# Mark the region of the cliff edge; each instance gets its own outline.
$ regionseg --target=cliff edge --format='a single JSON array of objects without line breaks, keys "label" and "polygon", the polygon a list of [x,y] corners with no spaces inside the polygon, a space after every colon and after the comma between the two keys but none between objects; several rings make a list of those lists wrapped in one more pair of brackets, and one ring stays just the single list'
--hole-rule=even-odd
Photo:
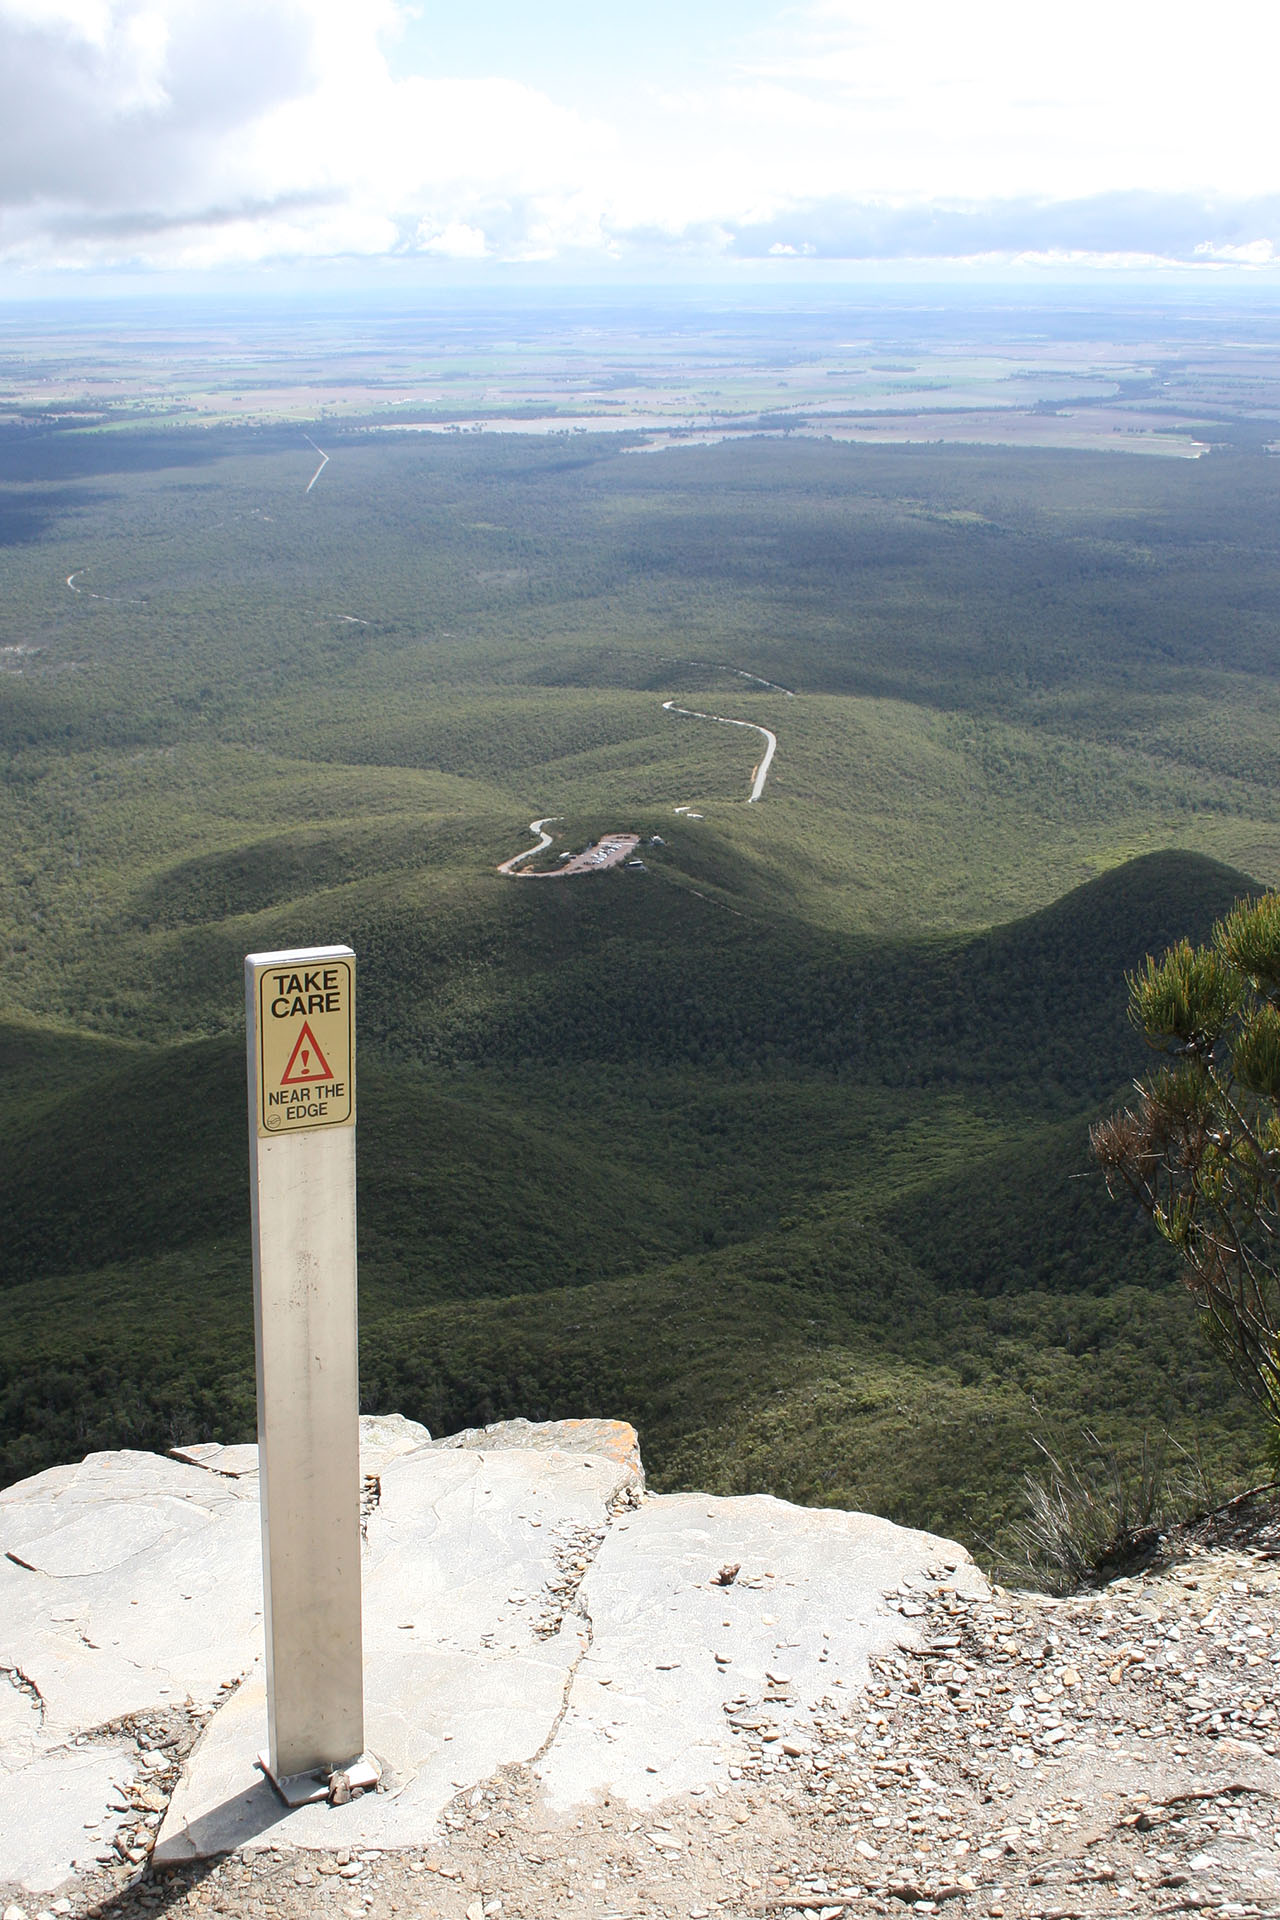
[{"label": "cliff edge", "polygon": [[182,1904],[239,1916],[410,1913],[470,1920],[674,1914],[927,1912],[988,1915],[1280,1910],[1280,1807],[1276,1800],[1279,1544],[1267,1535],[1068,1602],[992,1590],[960,1546],[865,1515],[795,1507],[771,1498],[647,1494],[633,1430],[613,1422],[510,1423],[437,1441],[410,1421],[364,1420],[366,1737],[385,1769],[379,1790],[342,1805],[285,1809],[252,1766],[265,1741],[255,1449],[95,1455],[0,1493],[0,1890],[9,1920],[90,1913],[122,1919]]}]

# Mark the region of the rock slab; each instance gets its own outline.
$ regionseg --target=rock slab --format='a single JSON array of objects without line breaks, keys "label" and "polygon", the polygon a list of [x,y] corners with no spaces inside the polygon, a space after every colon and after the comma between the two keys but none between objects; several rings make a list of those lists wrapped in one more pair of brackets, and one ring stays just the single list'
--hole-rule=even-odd
[{"label": "rock slab", "polygon": [[641,1809],[724,1778],[750,1745],[803,1747],[815,1712],[857,1694],[874,1654],[917,1637],[888,1592],[942,1581],[979,1594],[984,1584],[958,1545],[866,1516],[798,1508],[772,1498],[645,1494],[634,1430],[617,1422],[508,1423],[439,1441],[394,1415],[362,1423],[367,1742],[384,1767],[382,1788],[342,1807],[285,1808],[252,1764],[266,1742],[255,1450],[190,1447],[179,1460],[132,1453],[93,1456],[0,1493],[0,1884],[43,1893],[111,1852],[122,1783],[144,1763],[130,1718],[176,1708],[207,1721],[166,1810],[152,1857],[169,1865],[226,1852],[260,1837],[295,1848],[410,1846],[432,1838],[450,1801],[510,1764],[532,1766],[550,1812],[613,1797]]}]

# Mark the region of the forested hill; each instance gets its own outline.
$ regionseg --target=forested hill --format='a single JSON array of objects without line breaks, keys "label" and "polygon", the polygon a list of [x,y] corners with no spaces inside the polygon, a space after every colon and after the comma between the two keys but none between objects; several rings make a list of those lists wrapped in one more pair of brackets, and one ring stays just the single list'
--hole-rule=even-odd
[{"label": "forested hill", "polygon": [[[1249,1468],[1253,1430],[1204,1350],[1166,1254],[1088,1169],[1086,1130],[1144,1063],[1125,1016],[1124,971],[1280,873],[1280,706],[1274,614],[1280,571],[1280,464],[1244,440],[1203,459],[748,439],[644,455],[629,435],[419,434],[332,422],[209,427],[45,412],[0,426],[0,1152],[0,1470],[11,1477],[100,1444],[245,1437],[253,1421],[241,1022],[244,953],[347,939],[359,955],[360,1223],[365,1400],[452,1427],[506,1412],[633,1417],[656,1477],[864,1504],[971,1538],[1004,1528],[1039,1433],[1109,1436],[1130,1451],[1164,1428],[1224,1476]],[[499,875],[538,817],[551,820],[545,866],[614,830],[640,836],[645,869],[527,883]],[[748,805],[762,733],[779,741],[762,800]]]},{"label": "forested hill", "polygon": [[[899,1486],[891,1462],[927,1408],[971,1415],[992,1445],[993,1497],[1007,1503],[1033,1421],[1021,1368],[1062,1373],[1039,1388],[1066,1418],[1142,1424],[1151,1390],[1214,1425],[1222,1384],[1180,1321],[1166,1263],[1086,1171],[1086,1121],[1143,1063],[1125,1014],[1124,970],[1183,931],[1197,938],[1253,883],[1204,856],[1171,852],[1134,860],[1031,916],[968,940],[877,943],[805,936],[784,919],[716,911],[655,862],[658,906],[621,873],[566,887],[510,887],[502,898],[527,920],[517,965],[490,987],[491,1018],[404,1028],[404,1007],[431,1005],[432,953],[400,951],[390,1007],[382,992],[388,936],[378,914],[352,937],[367,956],[361,1018],[370,1035],[397,1029],[419,1064],[370,1039],[361,1069],[360,1216],[366,1403],[396,1403],[440,1426],[619,1405],[644,1431],[656,1475],[768,1476],[742,1432],[822,1379],[837,1400],[821,1472],[797,1440],[781,1449],[789,1489],[819,1498],[833,1471],[846,1498],[853,1459],[880,1503],[966,1527],[965,1488],[925,1487],[923,1454]],[[242,1045],[234,1038],[135,1048],[11,1021],[0,1054],[9,1095],[0,1137],[9,1173],[0,1202],[5,1456],[10,1477],[93,1445],[160,1442],[191,1427],[246,1433],[252,1397]],[[1015,1306],[1000,1338],[1019,1363],[998,1385],[989,1350],[974,1380],[950,1375],[989,1348],[993,1296]],[[855,1405],[893,1389],[869,1427],[852,1413],[838,1373],[857,1351]],[[1098,1355],[1104,1352],[1115,1404],[1097,1403]]]},{"label": "forested hill", "polygon": [[[1258,883],[1210,858],[1180,851],[1147,855],[1084,885],[1040,912],[980,936],[877,941],[815,929],[771,904],[767,882],[745,885],[734,861],[699,861],[686,874],[716,890],[710,899],[692,897],[674,860],[649,852],[650,867],[674,882],[664,890],[527,888],[504,916],[504,948],[512,957],[509,990],[476,1017],[451,1009],[437,1019],[430,986],[443,964],[429,924],[375,923],[369,932],[369,975],[376,993],[385,978],[393,1008],[385,1032],[429,1059],[502,1065],[579,1062],[708,1067],[742,1072],[821,1071],[857,1083],[1026,1091],[1053,1101],[1100,1098],[1142,1058],[1125,1019],[1124,971],[1191,928],[1203,929]],[[487,942],[450,959],[478,969],[486,953]]]}]

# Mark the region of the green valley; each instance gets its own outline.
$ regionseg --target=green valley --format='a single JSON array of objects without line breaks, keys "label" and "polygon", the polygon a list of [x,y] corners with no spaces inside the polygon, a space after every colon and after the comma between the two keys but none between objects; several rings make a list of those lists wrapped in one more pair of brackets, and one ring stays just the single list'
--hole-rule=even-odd
[{"label": "green valley", "polygon": [[[26,405],[0,426],[0,933],[6,958],[0,1017],[0,1476],[9,1480],[95,1447],[249,1437],[254,1419],[240,963],[246,951],[345,940],[360,956],[360,1204],[363,1402],[447,1429],[513,1415],[611,1414],[636,1421],[654,1482],[857,1505],[1006,1551],[1037,1437],[1132,1451],[1165,1427],[1226,1488],[1258,1462],[1254,1419],[1200,1338],[1172,1257],[1089,1167],[1086,1130],[1145,1064],[1125,1014],[1125,970],[1280,877],[1280,466],[1237,421],[1200,460],[994,446],[896,446],[778,435],[641,452],[639,433],[420,433],[364,418],[310,420],[330,458],[323,472],[297,426],[41,413]],[[496,873],[545,816],[554,839],[534,868],[615,830],[640,835],[644,866],[539,882]],[[771,729],[779,743],[762,799],[747,803],[760,736],[663,711],[664,700]]]}]

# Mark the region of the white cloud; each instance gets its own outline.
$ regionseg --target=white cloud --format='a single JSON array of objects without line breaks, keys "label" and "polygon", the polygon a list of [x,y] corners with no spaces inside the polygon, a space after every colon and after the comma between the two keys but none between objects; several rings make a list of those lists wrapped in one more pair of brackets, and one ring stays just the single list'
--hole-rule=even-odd
[{"label": "white cloud", "polygon": [[386,55],[409,10],[394,0],[0,0],[0,261],[30,265],[207,267],[280,258],[417,254],[443,261],[513,261],[668,256],[764,259],[1170,260],[1264,270],[1280,262],[1280,151],[1271,137],[1270,80],[1280,61],[1280,12],[1223,0],[1211,17],[1180,0],[1077,0],[1069,16],[1009,0],[896,0],[825,0],[784,8],[746,54],[726,46],[718,71],[683,72],[673,53],[661,86],[622,73],[603,98],[567,60],[558,98],[511,73],[392,72]]},{"label": "white cloud", "polygon": [[1275,264],[1280,255],[1276,242],[1270,239],[1261,238],[1245,243],[1233,244],[1208,241],[1198,243],[1194,250],[1196,258],[1218,263],[1258,268]]},{"label": "white cloud", "polygon": [[486,236],[483,229],[453,220],[438,230],[434,222],[422,220],[417,231],[418,245],[423,252],[454,259],[476,259],[485,257],[488,251]]},{"label": "white cloud", "polygon": [[549,201],[563,195],[568,227],[582,230],[581,192],[611,147],[610,131],[513,79],[391,78],[380,41],[398,17],[384,0],[0,0],[0,258],[89,265],[123,259],[164,266],[414,247],[478,257],[486,243],[460,239],[480,201],[547,199],[537,223],[554,248],[561,223]]},{"label": "white cloud", "polygon": [[1274,75],[1280,55],[1280,12],[1251,0],[1225,0],[1211,9],[1185,0],[1074,0],[1070,9],[1028,6],[1024,0],[976,0],[964,7],[942,0],[818,0],[754,67],[754,77],[841,112],[845,130],[839,185],[863,194],[1088,194],[1117,189],[1255,191],[1280,185],[1280,157],[1272,135]]}]

